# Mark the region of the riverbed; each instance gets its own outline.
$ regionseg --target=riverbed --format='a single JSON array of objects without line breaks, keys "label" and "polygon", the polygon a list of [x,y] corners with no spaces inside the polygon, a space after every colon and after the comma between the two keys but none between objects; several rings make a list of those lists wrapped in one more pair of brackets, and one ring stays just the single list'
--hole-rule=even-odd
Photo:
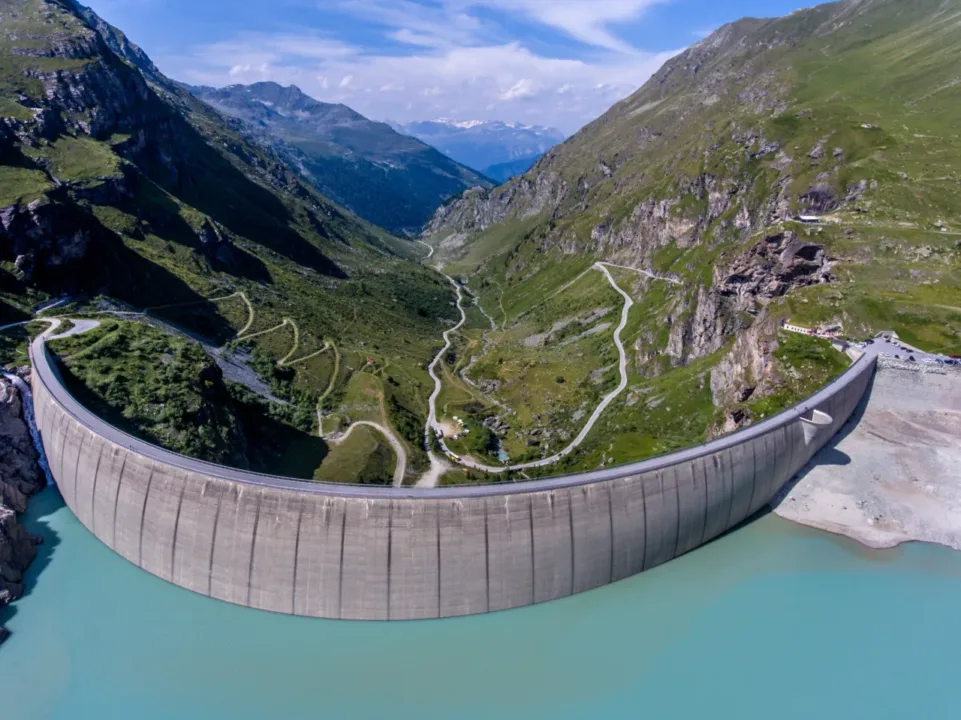
[{"label": "riverbed", "polygon": [[94,539],[63,505],[54,487],[34,499],[26,521],[30,530],[47,539],[30,574],[29,593],[1,618],[14,634],[0,649],[0,708],[5,719],[34,720],[317,718],[463,719],[484,718],[767,718],[956,717],[961,695],[955,668],[961,652],[961,626],[954,620],[961,597],[961,554],[935,545],[910,545],[874,552],[853,542],[768,516],[675,561],[618,584],[541,606],[452,620],[397,623],[361,623],[295,618],[232,606],[177,588],[132,566]]}]

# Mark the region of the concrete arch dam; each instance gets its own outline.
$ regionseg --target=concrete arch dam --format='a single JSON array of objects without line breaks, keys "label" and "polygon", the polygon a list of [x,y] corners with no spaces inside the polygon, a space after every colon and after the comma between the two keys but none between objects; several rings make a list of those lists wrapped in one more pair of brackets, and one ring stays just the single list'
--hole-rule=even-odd
[{"label": "concrete arch dam", "polygon": [[516,484],[426,489],[315,484],[241,471],[186,458],[120,432],[80,405],[66,390],[41,338],[32,344],[34,409],[50,468],[68,507],[97,538],[132,563],[170,582],[207,596],[250,607],[305,616],[352,619],[420,619],[476,614],[539,603],[615,582],[677,557],[722,534],[760,509],[841,427],[861,400],[873,376],[876,359],[864,356],[839,378],[798,406],[744,430],[682,451],[625,466]]}]

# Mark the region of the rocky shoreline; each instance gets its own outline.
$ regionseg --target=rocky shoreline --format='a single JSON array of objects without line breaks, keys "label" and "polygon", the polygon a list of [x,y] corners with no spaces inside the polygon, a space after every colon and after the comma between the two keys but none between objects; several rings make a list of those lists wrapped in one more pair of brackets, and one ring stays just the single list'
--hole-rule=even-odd
[{"label": "rocky shoreline", "polygon": [[[40,467],[37,454],[32,442],[24,413],[23,400],[14,383],[0,376],[0,609],[21,596],[24,590],[24,573],[36,556],[36,546],[41,539],[32,536],[18,521],[18,515],[26,510],[29,498],[45,487],[45,479]],[[0,644],[9,633],[0,625]],[[22,378],[28,375],[25,369],[17,372]]]}]

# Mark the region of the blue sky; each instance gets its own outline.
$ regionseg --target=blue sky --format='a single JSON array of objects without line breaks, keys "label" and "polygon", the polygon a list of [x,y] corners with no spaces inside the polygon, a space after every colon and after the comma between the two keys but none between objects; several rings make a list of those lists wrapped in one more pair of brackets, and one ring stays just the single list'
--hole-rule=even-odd
[{"label": "blue sky", "polygon": [[87,0],[93,9],[143,47],[162,70],[171,77],[194,84],[224,85],[269,80],[296,85],[319,100],[344,103],[373,119],[405,121],[441,117],[460,119],[493,119],[550,125],[571,133],[643,84],[667,59],[725,23],[747,16],[764,17],[783,15],[801,6],[801,0],[232,0]]}]

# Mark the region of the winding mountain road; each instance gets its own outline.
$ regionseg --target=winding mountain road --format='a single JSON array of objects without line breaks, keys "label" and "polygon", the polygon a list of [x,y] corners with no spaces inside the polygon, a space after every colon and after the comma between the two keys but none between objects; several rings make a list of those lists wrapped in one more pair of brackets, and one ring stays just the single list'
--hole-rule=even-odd
[{"label": "winding mountain road", "polygon": [[429,252],[427,256],[424,259],[425,261],[430,259],[434,255],[435,250],[432,246],[425,242],[418,239],[416,242],[423,245],[428,248]]},{"label": "winding mountain road", "polygon": [[[442,389],[442,382],[436,372],[436,367],[443,356],[451,346],[450,335],[460,329],[466,321],[466,313],[462,305],[463,295],[460,285],[451,277],[444,273],[444,277],[455,287],[457,307],[461,317],[457,324],[443,333],[444,345],[438,352],[428,367],[428,372],[434,383],[434,388],[428,400],[429,412],[424,434],[425,445],[428,449],[428,455],[430,462],[430,469],[417,481],[417,486],[434,487],[450,466],[431,450],[431,433],[439,428],[436,416],[436,401]],[[441,445],[445,451],[450,452],[446,447],[441,439]]]},{"label": "winding mountain road", "polygon": [[49,324],[48,328],[40,335],[46,340],[55,340],[70,337],[84,333],[99,327],[100,322],[96,320],[80,319],[71,319],[73,325],[70,329],[58,334],[53,334],[60,326],[64,320],[58,317],[43,317],[0,326],[0,332],[15,327],[23,326],[33,322],[45,322]]},{"label": "winding mountain road", "polygon": [[374,429],[380,432],[388,441],[396,455],[396,464],[393,476],[393,486],[398,487],[402,485],[406,471],[407,461],[407,455],[406,450],[402,442],[384,425],[371,421],[360,420],[352,423],[344,433],[335,440],[328,440],[332,444],[339,444],[347,440],[350,434],[359,426],[366,426]]},{"label": "winding mountain road", "polygon": [[[619,355],[620,382],[617,387],[603,398],[574,440],[559,452],[547,458],[510,466],[491,466],[480,463],[470,458],[460,458],[460,465],[490,473],[502,473],[509,469],[518,470],[548,466],[555,463],[570,453],[582,443],[604,411],[627,387],[627,357],[621,335],[627,324],[630,310],[634,303],[631,297],[619,287],[604,262],[597,262],[590,268],[602,272],[610,284],[624,299],[620,322],[615,330],[614,339]],[[435,367],[450,346],[450,334],[457,331],[466,321],[466,314],[462,305],[463,294],[459,285],[450,277],[445,275],[457,291],[457,306],[461,314],[461,322],[443,333],[445,343],[427,369],[436,386],[429,399],[429,413],[425,433],[425,442],[430,448],[430,435],[432,431],[440,435],[438,442],[447,453],[452,454],[445,444],[436,417],[436,400],[441,391],[442,383],[435,371]],[[421,487],[434,487],[449,466],[432,451],[428,451],[431,467],[416,484]]]}]

